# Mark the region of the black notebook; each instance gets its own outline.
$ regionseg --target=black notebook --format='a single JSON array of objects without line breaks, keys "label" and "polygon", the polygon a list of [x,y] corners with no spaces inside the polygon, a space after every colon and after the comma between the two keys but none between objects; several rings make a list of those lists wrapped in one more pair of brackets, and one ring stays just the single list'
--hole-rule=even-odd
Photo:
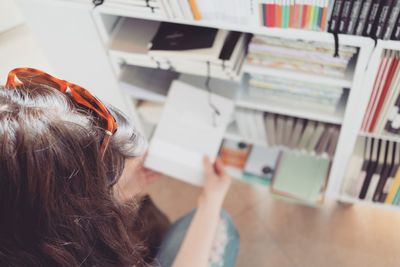
[{"label": "black notebook", "polygon": [[217,29],[178,24],[170,23],[161,23],[161,24],[156,34],[151,42],[152,43],[151,50],[162,50],[175,51],[196,49],[209,48],[213,46],[218,31]]}]

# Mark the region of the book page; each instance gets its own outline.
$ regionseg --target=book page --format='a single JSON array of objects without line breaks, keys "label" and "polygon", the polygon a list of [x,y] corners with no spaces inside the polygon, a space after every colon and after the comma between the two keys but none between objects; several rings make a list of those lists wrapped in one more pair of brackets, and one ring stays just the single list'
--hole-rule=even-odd
[{"label": "book page", "polygon": [[162,116],[150,145],[148,155],[145,162],[145,166],[149,168],[162,173],[196,185],[201,185],[203,181],[203,172],[202,159],[205,154],[213,161],[216,157],[227,126],[231,118],[234,106],[233,102],[226,98],[212,94],[211,99],[212,103],[218,108],[220,115],[214,117],[214,111],[210,105],[208,92],[179,81],[173,81]]}]

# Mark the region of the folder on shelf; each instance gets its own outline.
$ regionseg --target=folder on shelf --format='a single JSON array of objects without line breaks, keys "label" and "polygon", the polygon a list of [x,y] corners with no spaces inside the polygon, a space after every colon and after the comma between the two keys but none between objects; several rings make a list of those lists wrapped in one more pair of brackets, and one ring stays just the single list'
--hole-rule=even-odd
[{"label": "folder on shelf", "polygon": [[271,186],[271,191],[274,193],[293,198],[309,203],[315,203],[321,201],[321,192],[324,188],[329,173],[330,161],[328,158],[315,156],[309,154],[293,151],[286,151],[288,152],[283,152],[279,160]]},{"label": "folder on shelf", "polygon": [[197,88],[179,81],[174,81],[169,92],[162,116],[149,147],[148,155],[145,161],[145,166],[159,172],[196,185],[201,185],[203,182],[203,172],[202,159],[206,154],[213,161],[215,160],[227,126],[230,121],[234,105],[232,100],[216,95],[212,95],[212,103],[218,108],[220,115],[216,116],[215,112],[210,104],[209,92]]}]

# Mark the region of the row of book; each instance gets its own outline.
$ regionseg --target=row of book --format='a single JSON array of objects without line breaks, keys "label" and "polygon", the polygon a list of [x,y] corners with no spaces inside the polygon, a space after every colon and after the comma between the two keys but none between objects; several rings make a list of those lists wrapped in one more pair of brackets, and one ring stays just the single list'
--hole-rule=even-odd
[{"label": "row of book", "polygon": [[287,116],[247,109],[238,108],[235,112],[235,117],[238,130],[241,137],[245,140],[249,140],[272,147],[279,146],[303,151],[319,155],[325,155],[331,158],[334,154],[339,135],[340,130],[338,126],[328,124],[320,122]]},{"label": "row of book", "polygon": [[238,80],[241,76],[241,68],[246,56],[246,51],[251,35],[239,32],[187,25],[136,19],[132,18],[124,18],[119,23],[114,32],[112,40],[110,44],[111,55],[117,58],[120,58],[128,64],[157,68],[175,70],[177,72],[216,77],[226,79]]},{"label": "row of book", "polygon": [[341,45],[340,48],[341,53],[340,57],[334,57],[334,46],[328,43],[293,40],[272,37],[268,37],[256,35],[252,39],[249,45],[247,60],[247,64],[252,65],[265,67],[277,70],[284,70],[319,75],[338,78],[346,78],[350,61],[357,53],[357,48]]},{"label": "row of book", "polygon": [[320,31],[326,31],[326,27],[329,13],[329,7],[332,7],[332,1],[326,0],[313,1],[309,0],[264,0],[261,5],[263,25],[268,27],[287,28],[293,28]]},{"label": "row of book", "polygon": [[395,142],[386,141],[379,139],[366,137],[358,139],[355,152],[349,162],[345,178],[343,188],[344,193],[349,196],[370,201],[396,205],[400,205],[400,144]]},{"label": "row of book", "polygon": [[234,177],[247,182],[271,186],[271,192],[281,197],[293,199],[304,203],[313,204],[320,202],[322,198],[329,172],[331,160],[326,157],[322,157],[294,150],[288,150],[281,147],[272,147],[256,145],[251,145],[243,142],[239,142],[225,139],[222,144],[220,149],[219,156],[226,166],[228,173]]},{"label": "row of book", "polygon": [[125,9],[142,16],[145,15],[149,15],[160,16],[171,19],[182,19],[191,21],[196,20],[220,21],[242,25],[246,25],[258,23],[257,17],[255,15],[257,11],[257,0],[173,0],[106,0],[104,4],[110,7]]},{"label": "row of book", "polygon": [[329,23],[329,32],[350,34],[370,37],[378,39],[393,40],[400,40],[400,18],[399,14],[400,8],[400,0],[335,0],[331,17]]},{"label": "row of book", "polygon": [[372,91],[364,117],[362,125],[362,130],[366,132],[385,134],[400,134],[400,55],[399,51],[385,50],[382,56],[377,75],[374,82]]},{"label": "row of book", "polygon": [[335,113],[339,107],[342,99],[345,93],[343,89],[339,86],[325,85],[310,82],[279,78],[268,75],[256,74],[252,73],[249,78],[248,82],[247,93],[250,98],[264,100],[268,101],[268,103],[275,103],[282,106],[287,105],[295,106],[301,109],[323,111],[327,113]]}]

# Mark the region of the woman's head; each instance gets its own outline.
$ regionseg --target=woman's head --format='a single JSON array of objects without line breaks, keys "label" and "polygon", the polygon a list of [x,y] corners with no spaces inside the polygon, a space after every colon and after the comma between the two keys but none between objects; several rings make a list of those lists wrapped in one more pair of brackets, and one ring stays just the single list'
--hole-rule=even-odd
[{"label": "woman's head", "polygon": [[125,159],[137,155],[141,139],[122,114],[113,108],[109,108],[120,126],[111,139],[103,159],[99,154],[104,131],[98,124],[98,119],[89,111],[78,107],[64,94],[47,86],[0,89],[0,265],[23,266],[121,266],[140,265],[141,251],[134,239],[134,233],[128,233],[125,220],[127,208],[115,201],[112,192],[112,185],[123,171]]}]

